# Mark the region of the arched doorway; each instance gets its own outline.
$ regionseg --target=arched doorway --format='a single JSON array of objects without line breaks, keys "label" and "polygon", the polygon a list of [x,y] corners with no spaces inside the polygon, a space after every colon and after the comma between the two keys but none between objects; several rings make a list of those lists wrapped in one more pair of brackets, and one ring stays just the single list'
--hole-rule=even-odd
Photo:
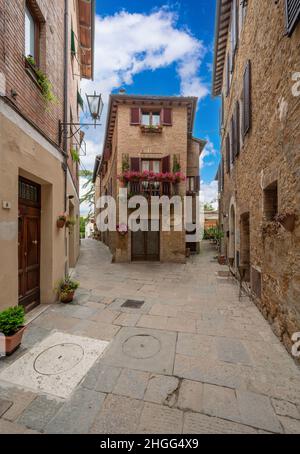
[{"label": "arched doorway", "polygon": [[232,203],[230,210],[229,219],[229,251],[228,256],[229,262],[232,267],[235,265],[236,255],[236,218],[235,207]]}]

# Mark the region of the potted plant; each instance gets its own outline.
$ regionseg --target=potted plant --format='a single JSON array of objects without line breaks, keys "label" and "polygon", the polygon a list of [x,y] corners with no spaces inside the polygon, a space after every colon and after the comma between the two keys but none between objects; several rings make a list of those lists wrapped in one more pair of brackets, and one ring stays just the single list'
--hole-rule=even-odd
[{"label": "potted plant", "polygon": [[68,217],[66,221],[66,228],[72,229],[76,224],[76,219],[72,217]]},{"label": "potted plant", "polygon": [[58,216],[57,223],[57,227],[59,228],[63,228],[65,224],[67,219],[65,214],[61,214]]},{"label": "potted plant", "polygon": [[20,346],[22,339],[23,334],[26,327],[24,326],[25,316],[24,308],[21,306],[17,306],[15,307],[11,307],[1,312],[0,313],[0,331],[4,336],[4,346],[6,355],[10,355]]},{"label": "potted plant", "polygon": [[72,279],[70,275],[67,275],[64,279],[60,280],[57,286],[56,290],[58,294],[59,300],[63,303],[69,303],[73,301],[74,296],[75,292],[79,286],[79,282],[76,281]]}]

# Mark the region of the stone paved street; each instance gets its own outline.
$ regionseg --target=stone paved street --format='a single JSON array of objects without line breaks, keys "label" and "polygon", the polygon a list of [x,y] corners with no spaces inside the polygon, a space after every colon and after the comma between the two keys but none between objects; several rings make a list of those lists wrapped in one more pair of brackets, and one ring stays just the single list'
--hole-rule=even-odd
[{"label": "stone paved street", "polygon": [[[105,246],[92,240],[84,240],[81,255],[75,274],[81,284],[74,304],[49,306],[28,325],[22,346],[12,357],[0,361],[0,432],[5,433],[196,433],[300,433],[300,371],[253,303],[245,297],[239,302],[237,284],[230,278],[218,276],[218,271],[226,270],[214,261],[215,250],[207,243],[202,244],[202,255],[191,257],[186,265],[149,263],[112,264],[110,254]],[[75,386],[70,397],[64,399],[54,395],[38,392],[28,383],[23,387],[4,380],[1,375],[7,376],[7,369],[54,331],[110,342],[102,355]],[[124,307],[126,300],[145,302],[140,308]],[[58,378],[64,380],[64,372]]]}]

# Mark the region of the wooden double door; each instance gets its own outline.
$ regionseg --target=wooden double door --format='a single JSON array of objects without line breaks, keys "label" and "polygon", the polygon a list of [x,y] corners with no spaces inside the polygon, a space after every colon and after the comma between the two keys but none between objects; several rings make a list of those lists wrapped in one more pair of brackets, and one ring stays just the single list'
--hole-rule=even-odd
[{"label": "wooden double door", "polygon": [[31,309],[40,303],[40,240],[41,196],[40,186],[30,181],[23,178],[19,178],[19,205],[18,228],[18,269],[19,291],[19,304],[24,306],[26,311]]},{"label": "wooden double door", "polygon": [[136,232],[132,232],[132,261],[160,261],[160,231],[138,231]]}]

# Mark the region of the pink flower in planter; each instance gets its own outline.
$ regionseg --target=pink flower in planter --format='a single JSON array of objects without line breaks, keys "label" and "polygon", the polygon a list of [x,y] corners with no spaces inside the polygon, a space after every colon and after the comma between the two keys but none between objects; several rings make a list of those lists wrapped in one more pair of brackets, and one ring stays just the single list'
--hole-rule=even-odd
[{"label": "pink flower in planter", "polygon": [[125,224],[120,224],[118,225],[117,226],[117,232],[122,235],[124,236],[125,235],[128,233],[128,226]]}]

